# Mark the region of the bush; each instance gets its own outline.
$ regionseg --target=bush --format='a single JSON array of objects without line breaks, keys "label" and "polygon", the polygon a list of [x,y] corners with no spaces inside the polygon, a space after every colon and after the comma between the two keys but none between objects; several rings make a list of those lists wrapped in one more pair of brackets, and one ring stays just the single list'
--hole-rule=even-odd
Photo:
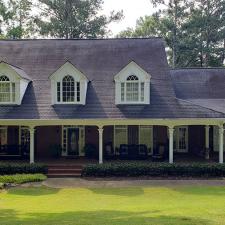
[{"label": "bush", "polygon": [[116,176],[125,177],[147,176],[156,177],[225,177],[225,164],[205,164],[201,163],[201,164],[197,163],[189,164],[191,163],[182,164],[184,163],[173,164],[165,163],[143,162],[128,162],[120,163],[114,162],[116,163],[109,163],[98,165],[100,164],[93,165],[89,165],[85,166],[82,172],[82,176],[108,177]]},{"label": "bush", "polygon": [[0,183],[4,184],[3,185],[8,183],[19,184],[30,182],[37,182],[46,180],[47,177],[45,175],[41,174],[18,174],[14,175],[8,175],[0,176]]},{"label": "bush", "polygon": [[16,163],[0,163],[0,175],[18,174],[32,174],[39,173],[46,174],[47,172],[47,166],[40,164],[32,164],[20,163],[22,164]]}]

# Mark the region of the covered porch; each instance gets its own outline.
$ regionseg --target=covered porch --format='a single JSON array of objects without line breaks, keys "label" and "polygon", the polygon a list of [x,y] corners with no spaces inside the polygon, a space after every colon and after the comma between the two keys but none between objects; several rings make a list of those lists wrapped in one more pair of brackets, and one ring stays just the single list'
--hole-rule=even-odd
[{"label": "covered porch", "polygon": [[53,162],[88,163],[102,163],[106,161],[131,160],[161,161],[170,163],[177,162],[216,162],[223,163],[224,150],[224,129],[222,123],[217,121],[213,121],[206,123],[202,120],[200,124],[196,125],[191,121],[185,123],[179,120],[180,124],[174,121],[168,121],[167,126],[160,121],[154,121],[154,123],[149,121],[133,121],[125,120],[112,123],[104,123],[102,121],[100,126],[93,123],[86,124],[85,120],[83,125],[77,125],[73,120],[74,126],[71,121],[63,124],[45,124],[33,125],[23,124],[23,126],[14,124],[11,122],[0,127],[0,160],[25,160],[31,163],[38,162],[49,163]]}]

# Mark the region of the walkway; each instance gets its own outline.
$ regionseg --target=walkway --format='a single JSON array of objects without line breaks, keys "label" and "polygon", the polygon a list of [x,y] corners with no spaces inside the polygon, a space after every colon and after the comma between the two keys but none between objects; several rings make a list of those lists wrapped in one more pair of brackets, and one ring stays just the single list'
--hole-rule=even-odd
[{"label": "walkway", "polygon": [[113,179],[91,179],[71,178],[50,178],[45,181],[42,184],[48,187],[57,188],[100,188],[104,187],[113,188],[130,187],[147,186],[145,187],[156,186],[188,186],[192,185],[197,186],[225,186],[225,179],[215,180],[217,179],[205,180],[143,180],[128,178],[121,179],[117,178]]}]

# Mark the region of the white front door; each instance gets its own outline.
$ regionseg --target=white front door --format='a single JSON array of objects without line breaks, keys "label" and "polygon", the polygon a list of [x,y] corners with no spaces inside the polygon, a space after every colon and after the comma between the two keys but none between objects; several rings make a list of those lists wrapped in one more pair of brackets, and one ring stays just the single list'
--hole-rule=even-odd
[{"label": "white front door", "polygon": [[188,152],[188,127],[186,126],[180,126],[182,127],[177,127],[176,130],[175,135],[176,135],[175,139],[176,137],[176,152],[184,153]]}]

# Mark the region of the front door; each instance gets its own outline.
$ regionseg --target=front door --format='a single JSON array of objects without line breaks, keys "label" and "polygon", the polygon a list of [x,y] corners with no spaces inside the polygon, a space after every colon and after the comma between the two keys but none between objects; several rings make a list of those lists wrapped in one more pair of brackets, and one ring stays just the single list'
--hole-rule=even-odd
[{"label": "front door", "polygon": [[70,155],[79,155],[79,128],[68,128],[68,140],[67,147],[68,145],[67,154]]}]

